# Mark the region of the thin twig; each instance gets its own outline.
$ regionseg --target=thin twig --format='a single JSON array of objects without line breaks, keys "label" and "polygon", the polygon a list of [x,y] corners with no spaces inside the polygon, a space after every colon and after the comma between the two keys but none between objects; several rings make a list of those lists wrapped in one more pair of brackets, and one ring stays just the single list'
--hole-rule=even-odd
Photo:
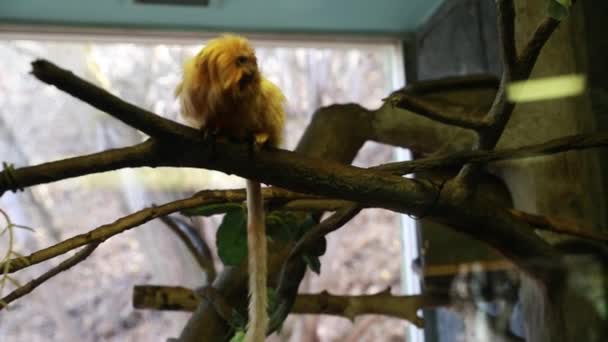
[{"label": "thin twig", "polygon": [[207,244],[198,232],[192,226],[181,220],[167,216],[163,216],[159,219],[170,229],[171,229],[184,244],[193,256],[201,268],[207,275],[207,283],[212,283],[216,276],[216,272],[211,252]]},{"label": "thin twig", "polygon": [[521,147],[498,150],[492,150],[488,151],[482,150],[465,151],[442,156],[434,156],[411,161],[388,163],[375,167],[375,169],[397,174],[403,175],[430,170],[458,166],[469,163],[482,164],[499,161],[543,156],[572,151],[608,146],[608,132],[574,135],[554,139],[544,143]]},{"label": "thin twig", "polygon": [[[77,235],[47,248],[40,250],[22,258],[11,259],[10,264],[9,272],[14,272],[24,268],[47,260],[67,252],[73,249],[95,242],[102,242],[113,236],[138,226],[153,219],[185,209],[213,203],[220,203],[228,201],[242,201],[246,198],[244,191],[232,191],[229,193],[226,191],[210,191],[185,199],[172,202],[157,207],[147,208],[121,218],[109,224],[103,225],[84,234]],[[0,267],[4,267],[1,263]]]},{"label": "thin twig", "polygon": [[348,222],[362,210],[362,205],[354,204],[341,209],[334,213],[307,232],[296,244],[291,253],[290,259],[296,257],[320,239],[324,237],[328,234],[338,229]]},{"label": "thin twig", "polygon": [[[8,273],[12,273],[27,267],[50,259],[79,247],[96,242],[102,242],[111,237],[138,226],[156,218],[171,214],[180,211],[214,203],[241,202],[245,200],[245,192],[242,188],[235,190],[210,190],[199,192],[192,197],[167,203],[156,207],[148,208],[144,209],[118,219],[112,223],[103,225],[84,234],[77,235],[54,245],[35,252],[27,256],[11,259],[9,261]],[[265,188],[262,193],[266,199],[276,199],[286,195],[291,198],[297,198],[294,194],[285,190],[270,188]],[[0,263],[0,269],[4,268],[6,263]],[[306,195],[299,195],[307,199]]]},{"label": "thin twig", "polygon": [[560,24],[558,20],[548,17],[538,26],[533,35],[521,52],[517,60],[517,72],[516,76],[523,79],[529,77],[541,51],[545,44]]},{"label": "thin twig", "polygon": [[[24,285],[16,289],[0,300],[0,303],[6,305],[30,293],[41,284],[58,274],[74,266],[87,258],[98,247],[101,242],[95,242],[88,245],[78,252],[43,274]],[[0,311],[6,307],[1,304],[0,305]]]}]

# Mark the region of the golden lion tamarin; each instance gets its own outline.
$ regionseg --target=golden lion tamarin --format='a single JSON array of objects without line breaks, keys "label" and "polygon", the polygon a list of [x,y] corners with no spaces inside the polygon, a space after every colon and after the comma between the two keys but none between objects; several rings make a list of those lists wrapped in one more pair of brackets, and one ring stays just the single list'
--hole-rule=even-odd
[{"label": "golden lion tamarin", "polygon": [[[220,137],[236,138],[240,141],[254,139],[255,144],[277,146],[281,141],[284,122],[284,105],[285,99],[279,88],[260,74],[254,50],[246,39],[235,35],[224,35],[211,41],[195,56],[185,63],[182,82],[177,86],[175,93],[179,98],[184,117],[207,133],[216,134]],[[249,324],[246,335],[246,342],[264,342],[268,325],[266,284],[267,270],[267,255],[263,202],[260,183],[247,179],[247,197],[248,219],[247,229],[250,303],[249,304]]]}]

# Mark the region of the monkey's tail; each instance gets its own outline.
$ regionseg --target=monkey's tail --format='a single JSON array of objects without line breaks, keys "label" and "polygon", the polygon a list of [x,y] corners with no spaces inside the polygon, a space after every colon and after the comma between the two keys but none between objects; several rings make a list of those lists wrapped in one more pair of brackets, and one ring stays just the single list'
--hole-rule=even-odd
[{"label": "monkey's tail", "polygon": [[265,219],[261,186],[259,182],[247,180],[247,199],[248,217],[247,230],[248,248],[249,254],[248,258],[249,284],[249,323],[245,339],[246,342],[261,342],[265,341],[269,318],[267,312],[267,242],[265,232]]}]

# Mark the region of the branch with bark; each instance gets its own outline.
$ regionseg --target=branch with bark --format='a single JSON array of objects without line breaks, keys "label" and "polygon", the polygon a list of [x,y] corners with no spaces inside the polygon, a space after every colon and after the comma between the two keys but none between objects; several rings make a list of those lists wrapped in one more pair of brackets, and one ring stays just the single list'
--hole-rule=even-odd
[{"label": "branch with bark", "polygon": [[35,289],[58,274],[69,269],[84,260],[93,253],[94,250],[99,246],[100,242],[95,242],[90,244],[89,244],[77,253],[63,261],[58,265],[45,272],[40,276],[32,280],[26,284],[17,288],[0,300],[0,311],[8,306],[12,302],[30,293]]},{"label": "branch with bark", "polygon": [[[83,246],[103,242],[116,235],[155,219],[177,212],[210,204],[218,203],[243,202],[246,196],[245,191],[241,190],[214,190],[202,191],[189,198],[171,202],[162,205],[144,209],[121,218],[111,223],[103,225],[83,234],[77,235],[54,245],[40,250],[26,256],[15,258],[0,264],[0,268],[11,274],[22,269],[45,261]],[[293,198],[310,198],[305,195],[299,195],[282,189],[266,188],[263,191],[264,198],[268,200],[287,200]]]},{"label": "branch with bark", "polygon": [[[450,302],[449,296],[445,294],[428,294],[403,296],[391,295],[390,288],[376,294],[368,295],[332,295],[326,291],[316,294],[297,294],[291,313],[296,314],[323,314],[341,316],[353,321],[359,315],[375,314],[389,316],[406,320],[419,327],[424,326],[424,320],[417,315],[417,310],[448,306]],[[182,287],[176,287],[145,285],[134,286],[133,297],[133,304],[135,308],[144,309],[182,311],[194,311],[202,299],[194,290]],[[225,311],[229,318],[230,308],[223,308],[219,311]]]}]

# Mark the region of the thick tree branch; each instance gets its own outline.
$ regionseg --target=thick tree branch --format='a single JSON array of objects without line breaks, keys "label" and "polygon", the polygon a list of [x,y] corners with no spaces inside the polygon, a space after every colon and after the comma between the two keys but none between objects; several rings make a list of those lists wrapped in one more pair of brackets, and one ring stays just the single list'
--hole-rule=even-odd
[{"label": "thick tree branch", "polygon": [[75,177],[130,167],[153,166],[154,156],[153,148],[154,140],[147,140],[146,142],[129,147],[109,150],[88,155],[75,157],[41,164],[33,166],[22,167],[15,170],[5,170],[0,173],[0,196],[7,191],[16,191],[19,189],[36,185],[48,183]]},{"label": "thick tree branch", "polygon": [[[456,194],[437,187],[428,182],[408,179],[377,170],[367,170],[324,160],[320,161],[285,151],[260,151],[252,158],[246,146],[225,143],[217,145],[213,152],[200,143],[200,135],[187,133],[174,140],[161,139],[147,146],[150,166],[180,166],[206,168],[237,174],[243,177],[302,192],[361,203],[365,206],[374,206],[416,215],[423,214],[440,222],[447,222],[457,229],[477,239],[485,241],[515,261],[519,266],[533,274],[538,270],[527,263],[528,259],[554,259],[560,255],[540,239],[530,233],[530,228],[516,220],[503,209],[486,201],[483,197],[473,198],[464,203]],[[115,234],[147,220],[160,216],[159,207],[138,217],[128,216],[133,222],[121,220],[103,230],[109,230]],[[182,130],[181,126],[173,126],[174,131],[164,130],[157,124],[153,131],[161,131],[158,136],[167,137],[176,135],[175,130]],[[69,242],[82,245],[84,236],[79,236]],[[104,106],[106,111],[121,110],[110,106]],[[137,126],[140,119],[128,119],[132,121]],[[86,81],[78,86],[87,87]],[[76,96],[80,96],[79,92],[71,92]],[[98,93],[94,96],[106,96]],[[172,211],[165,208],[167,214]]]},{"label": "thick tree branch", "polygon": [[[420,328],[424,325],[423,319],[417,316],[416,312],[423,308],[431,308],[449,305],[449,297],[445,295],[433,295],[427,294],[423,295],[401,296],[391,295],[389,290],[371,295],[348,296],[332,295],[326,292],[322,292],[318,294],[299,294],[296,298],[291,314],[325,314],[341,316],[353,320],[356,316],[368,314],[379,314],[408,320]],[[133,298],[133,304],[135,308],[142,309],[192,311],[198,306],[201,299],[193,290],[181,287],[172,287],[144,285],[134,287]]]},{"label": "thick tree branch", "polygon": [[90,244],[89,244],[72,256],[61,262],[60,264],[24,285],[16,289],[0,300],[0,311],[5,308],[5,306],[19,298],[20,298],[32,292],[36,288],[46,281],[58,274],[74,266],[87,258],[98,246],[101,242],[95,242]]},{"label": "thick tree branch", "polygon": [[[438,220],[450,211],[454,216],[452,222],[464,219],[464,211],[455,208],[463,204],[442,202],[449,207],[443,209],[439,206],[435,206],[438,196],[436,187],[429,183],[405,179],[401,177],[391,176],[384,172],[371,171],[326,161],[319,161],[285,151],[261,151],[255,155],[256,168],[248,167],[251,162],[246,146],[227,144],[217,144],[218,157],[209,162],[209,154],[202,151],[195,143],[183,147],[180,154],[171,149],[149,143],[140,145],[141,152],[148,156],[147,163],[168,166],[191,166],[217,169],[285,187],[302,190],[329,197],[340,198],[361,203],[366,206],[375,206],[412,214],[426,213],[430,215],[437,213]],[[493,237],[495,220],[488,220],[471,223],[481,231],[475,237],[482,240]],[[504,231],[505,240],[494,246],[502,251],[517,254],[514,250],[514,246],[523,246],[509,241],[507,230]],[[574,139],[577,147],[587,144],[593,145],[597,142],[587,136],[579,136]],[[58,162],[53,170],[62,169],[56,175],[65,174],[69,168],[62,168]],[[547,146],[547,150],[557,149],[558,143],[554,142]],[[14,172],[18,179],[23,179],[20,168]],[[534,249],[521,250],[526,255],[533,253]],[[44,178],[48,173],[42,168],[38,170]],[[492,212],[500,211],[500,208],[491,208]],[[525,155],[523,149],[515,154]],[[516,239],[514,232],[510,239]],[[488,229],[480,228],[487,224]]]},{"label": "thick tree branch", "polygon": [[[0,172],[0,195],[6,191],[14,191],[20,188],[53,182],[70,178],[129,167],[156,166],[179,166],[180,160],[174,160],[172,165],[159,154],[159,142],[149,140],[139,145],[56,161]],[[454,153],[444,156],[434,156],[411,161],[391,163],[370,168],[374,170],[389,172],[396,175],[402,175],[436,169],[458,166],[468,163],[486,163],[511,159],[526,158],[570,151],[606,146],[608,145],[608,133],[596,133],[569,136],[555,139],[544,143],[516,148],[492,151],[477,150]],[[201,141],[199,149],[204,150],[204,146]],[[323,162],[315,159],[314,163],[319,164]],[[179,145],[174,148],[179,149]]]},{"label": "thick tree branch", "polygon": [[[425,213],[432,216],[436,213],[438,220],[445,220],[452,212],[453,218],[446,221],[471,221],[472,216],[463,218],[465,211],[457,210],[463,203],[444,201],[437,206],[438,189],[429,183],[406,179],[381,172],[357,168],[340,164],[303,157],[291,152],[283,151],[261,151],[255,155],[255,168],[250,167],[251,160],[247,148],[243,146],[230,144],[217,144],[218,156],[209,161],[209,152],[201,152],[201,148],[195,143],[186,146],[166,147],[159,144],[146,143],[139,146],[150,164],[169,166],[190,166],[212,168],[296,190],[313,192],[317,195],[344,199],[360,203],[366,206],[375,206],[412,214]],[[494,240],[496,221],[487,217],[477,217],[484,220],[470,223],[479,231],[469,231],[473,236],[486,242],[493,241],[493,246],[507,254],[518,255],[517,250],[523,253],[520,257],[545,249],[539,245],[536,249],[527,244],[513,243],[514,239],[527,239],[525,235],[518,236],[514,229],[509,235],[507,222],[503,222],[503,241]],[[62,169],[55,175],[65,174],[69,168],[62,168],[57,163],[53,170]],[[20,169],[14,171],[18,179],[22,179]],[[496,208],[488,208],[493,212],[498,213],[504,209]],[[45,177],[49,174],[42,169],[38,171]],[[509,222],[513,221],[513,217],[502,215]],[[588,139],[581,139],[577,143],[589,143]],[[466,205],[475,208],[474,201]],[[181,149],[181,153],[176,153],[175,148]],[[82,240],[79,246],[88,242]],[[541,244],[538,240],[533,245]],[[519,249],[526,244],[527,248]],[[476,203],[482,204],[483,200]]]},{"label": "thick tree branch", "polygon": [[126,102],[106,91],[76,76],[70,71],[61,68],[45,60],[37,60],[32,63],[32,74],[38,79],[48,84],[53,85],[65,92],[89,104],[98,109],[107,113],[130,126],[135,128],[147,134],[152,137],[163,138],[161,137],[181,139],[181,137],[187,137],[194,140],[201,133],[197,130],[162,117]]}]

